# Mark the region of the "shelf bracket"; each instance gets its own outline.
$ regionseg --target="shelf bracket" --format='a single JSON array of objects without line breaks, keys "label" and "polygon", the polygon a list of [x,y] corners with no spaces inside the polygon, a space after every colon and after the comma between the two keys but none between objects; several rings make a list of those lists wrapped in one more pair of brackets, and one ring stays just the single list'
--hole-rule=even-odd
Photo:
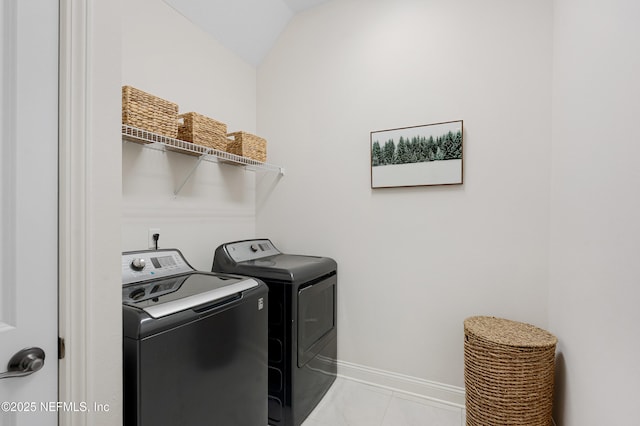
[{"label": "shelf bracket", "polygon": [[174,192],[174,196],[177,196],[189,179],[191,178],[195,171],[201,163],[205,156],[206,155],[202,155],[200,156],[199,156],[197,161],[193,168],[191,170],[183,181]]}]

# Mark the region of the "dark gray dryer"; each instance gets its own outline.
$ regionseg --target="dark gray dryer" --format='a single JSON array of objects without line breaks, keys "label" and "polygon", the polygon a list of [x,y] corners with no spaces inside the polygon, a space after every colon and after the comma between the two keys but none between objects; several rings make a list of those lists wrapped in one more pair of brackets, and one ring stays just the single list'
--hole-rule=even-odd
[{"label": "dark gray dryer", "polygon": [[267,347],[268,289],[264,283],[252,278],[195,271],[186,261],[178,249],[122,253],[123,344],[124,378],[124,426],[199,426],[206,425],[261,426],[267,424]]},{"label": "dark gray dryer", "polygon": [[212,271],[234,273],[259,278],[269,286],[269,424],[279,426],[299,426],[320,401],[336,378],[337,338],[337,264],[333,259],[325,257],[285,254],[276,249],[272,242],[266,239],[233,242],[222,245],[215,250]]}]

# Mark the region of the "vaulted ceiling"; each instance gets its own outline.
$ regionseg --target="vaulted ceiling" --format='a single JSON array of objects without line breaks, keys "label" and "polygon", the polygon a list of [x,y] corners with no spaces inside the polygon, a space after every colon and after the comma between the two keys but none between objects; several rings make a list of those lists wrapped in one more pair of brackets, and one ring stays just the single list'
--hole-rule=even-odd
[{"label": "vaulted ceiling", "polygon": [[298,13],[323,3],[328,0],[163,0],[226,47],[233,51],[250,64],[257,66],[274,44],[280,33],[291,19]]}]

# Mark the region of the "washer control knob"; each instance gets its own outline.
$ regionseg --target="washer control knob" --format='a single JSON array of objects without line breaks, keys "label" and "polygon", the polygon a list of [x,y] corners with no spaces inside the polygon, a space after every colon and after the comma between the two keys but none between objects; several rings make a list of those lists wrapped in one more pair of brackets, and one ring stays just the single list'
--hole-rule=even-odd
[{"label": "washer control knob", "polygon": [[251,244],[250,248],[252,252],[256,253],[259,249],[258,245],[256,244]]},{"label": "washer control knob", "polygon": [[130,299],[134,300],[138,300],[145,296],[146,293],[144,288],[137,288],[130,292],[129,297]]},{"label": "washer control knob", "polygon": [[131,268],[136,271],[141,271],[145,268],[146,264],[145,260],[142,258],[137,258],[133,259],[130,265]]}]

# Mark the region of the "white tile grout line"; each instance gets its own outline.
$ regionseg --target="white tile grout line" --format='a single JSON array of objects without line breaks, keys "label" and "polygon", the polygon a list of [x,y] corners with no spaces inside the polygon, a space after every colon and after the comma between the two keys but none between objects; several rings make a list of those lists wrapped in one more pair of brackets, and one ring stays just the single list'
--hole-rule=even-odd
[{"label": "white tile grout line", "polygon": [[387,402],[382,418],[379,424],[379,426],[382,426],[386,417],[389,407],[394,396],[394,394],[392,391]]}]

